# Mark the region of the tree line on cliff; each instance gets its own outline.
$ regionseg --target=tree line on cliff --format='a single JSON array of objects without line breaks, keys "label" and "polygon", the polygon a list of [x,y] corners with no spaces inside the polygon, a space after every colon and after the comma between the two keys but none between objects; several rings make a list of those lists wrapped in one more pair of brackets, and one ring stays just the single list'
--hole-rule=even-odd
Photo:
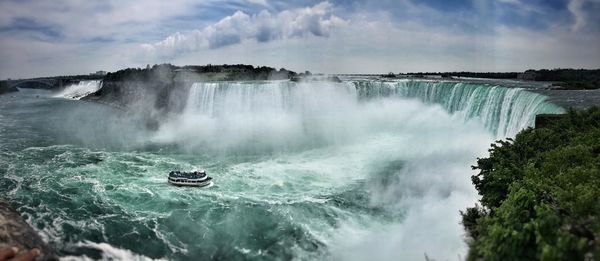
[{"label": "tree line on cliff", "polygon": [[600,69],[593,70],[577,69],[559,69],[549,70],[545,69],[535,71],[535,81],[546,81],[557,82],[556,85],[560,86],[565,89],[596,89],[600,88]]},{"label": "tree line on cliff", "polygon": [[467,232],[469,249],[467,260],[599,260],[600,254],[600,108],[594,107],[584,111],[570,111],[563,117],[540,128],[524,130],[514,138],[492,144],[489,157],[479,159],[473,168],[480,172],[471,178],[481,196],[480,205],[468,209],[462,213],[462,222]]},{"label": "tree line on cliff", "polygon": [[548,82],[554,82],[554,85],[563,89],[596,89],[600,88],[600,69],[554,69],[528,70],[523,73],[513,72],[468,72],[464,71],[460,72],[421,72],[401,74],[399,75],[407,75],[421,77],[428,75],[439,75],[444,78],[453,77],[487,78],[492,79],[523,79]]},{"label": "tree line on cliff", "polygon": [[109,73],[104,77],[104,81],[171,81],[178,73],[199,74],[223,74],[223,77],[220,77],[219,80],[270,80],[289,79],[297,74],[296,73],[282,68],[278,70],[274,68],[265,66],[255,67],[251,65],[235,64],[237,65],[211,65],[211,64],[200,66],[193,65],[181,66],[177,66],[169,64],[158,64],[151,67],[149,65],[145,68],[129,68]]}]

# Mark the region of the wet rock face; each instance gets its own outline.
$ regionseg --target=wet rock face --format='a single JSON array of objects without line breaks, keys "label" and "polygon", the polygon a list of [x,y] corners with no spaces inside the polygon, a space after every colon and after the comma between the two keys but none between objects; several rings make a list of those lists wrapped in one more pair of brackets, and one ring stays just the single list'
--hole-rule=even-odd
[{"label": "wet rock face", "polygon": [[0,249],[7,247],[14,246],[18,247],[20,251],[25,251],[34,248],[40,249],[42,255],[36,260],[58,260],[55,253],[41,238],[22,218],[16,210],[8,201],[0,198]]}]

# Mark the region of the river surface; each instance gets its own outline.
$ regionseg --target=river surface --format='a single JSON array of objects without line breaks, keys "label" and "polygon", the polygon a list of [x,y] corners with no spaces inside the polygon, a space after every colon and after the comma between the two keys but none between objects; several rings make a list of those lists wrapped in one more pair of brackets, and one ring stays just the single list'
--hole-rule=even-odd
[{"label": "river surface", "polygon": [[[345,79],[343,83],[292,83],[288,81],[197,83],[190,88],[184,111],[163,119],[157,130],[146,130],[144,121],[129,113],[98,104],[75,100],[89,88],[99,88],[99,82],[86,82],[72,88],[77,94],[22,89],[19,93],[0,96],[0,192],[14,203],[32,226],[66,259],[130,259],[207,260],[420,260],[426,256],[438,260],[462,259],[467,254],[459,211],[475,204],[479,196],[469,180],[477,157],[486,156],[488,147],[495,139],[513,136],[521,129],[532,125],[536,113],[562,113],[561,108],[546,102],[544,96],[516,88],[505,88],[491,84],[401,80]],[[209,188],[181,188],[168,185],[166,175],[170,170],[190,170],[203,168],[216,182]]]}]

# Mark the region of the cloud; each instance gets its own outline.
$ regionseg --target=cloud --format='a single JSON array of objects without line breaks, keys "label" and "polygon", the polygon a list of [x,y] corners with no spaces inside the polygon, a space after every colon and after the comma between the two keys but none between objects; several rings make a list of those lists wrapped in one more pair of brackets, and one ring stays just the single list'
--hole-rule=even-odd
[{"label": "cloud", "polygon": [[207,48],[214,49],[236,44],[249,40],[261,43],[284,39],[308,37],[306,36],[328,37],[332,28],[343,26],[348,22],[332,14],[333,5],[329,2],[323,2],[310,7],[286,10],[274,14],[265,9],[255,14],[247,14],[242,11],[238,11],[205,28],[187,33],[178,32],[157,43],[141,45],[145,50],[159,56],[171,56],[178,53],[196,51]]},{"label": "cloud", "polygon": [[575,19],[575,21],[573,25],[572,26],[572,31],[576,31],[582,28],[586,24],[586,20],[584,11],[582,9],[584,2],[584,0],[570,0],[568,5],[568,9],[573,15]]},{"label": "cloud", "polygon": [[269,6],[267,2],[267,0],[248,0],[249,3],[255,4],[267,7]]},{"label": "cloud", "polygon": [[167,2],[160,0],[130,1],[109,0],[97,1],[66,0],[57,2],[2,0],[0,7],[0,78],[74,74],[143,66],[154,63],[199,64],[244,63],[332,73],[468,70],[494,70],[511,71],[533,68],[575,67],[598,68],[600,59],[600,17],[593,15],[600,12],[600,0],[531,1],[527,0],[460,0],[456,6],[430,0],[419,2],[412,0],[331,0],[324,2],[317,0],[175,0]]},{"label": "cloud", "polygon": [[[132,1],[109,0],[95,1],[66,0],[57,2],[4,0],[0,2],[0,28],[9,27],[20,29],[14,26],[23,25],[24,19],[30,24],[44,25],[50,31],[60,35],[63,42],[72,42],[87,41],[94,38],[111,38],[117,41],[135,41],[140,42],[155,41],[173,33],[173,28],[180,30],[192,30],[204,22],[212,22],[214,16],[222,17],[238,10],[253,10],[257,8],[267,8],[268,4],[267,0],[206,0],[202,1],[192,0],[174,0],[170,1],[156,0]],[[178,20],[183,18],[185,22]]]},{"label": "cloud", "polygon": [[28,18],[18,17],[13,19],[10,23],[0,27],[0,33],[8,33],[15,34],[26,35],[31,38],[40,40],[51,41],[59,39],[62,37],[62,32],[53,26],[40,23],[35,20]]}]

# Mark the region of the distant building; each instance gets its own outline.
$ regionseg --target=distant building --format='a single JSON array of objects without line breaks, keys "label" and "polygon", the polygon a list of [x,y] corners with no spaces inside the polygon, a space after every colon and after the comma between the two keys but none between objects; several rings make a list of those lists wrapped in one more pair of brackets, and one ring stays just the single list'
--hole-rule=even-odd
[{"label": "distant building", "polygon": [[90,75],[97,76],[104,76],[108,73],[105,71],[97,71],[94,73],[90,73]]},{"label": "distant building", "polygon": [[528,70],[522,73],[517,74],[517,79],[524,80],[534,81],[536,79],[537,75],[538,74],[534,71],[532,70]]}]

